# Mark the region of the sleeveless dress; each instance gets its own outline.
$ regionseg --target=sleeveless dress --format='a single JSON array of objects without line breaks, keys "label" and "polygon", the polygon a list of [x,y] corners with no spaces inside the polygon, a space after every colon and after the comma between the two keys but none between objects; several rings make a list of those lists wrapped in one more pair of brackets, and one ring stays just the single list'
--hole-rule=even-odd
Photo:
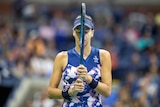
[{"label": "sleeveless dress", "polygon": [[[100,94],[99,94],[95,91],[94,91],[84,80],[85,88],[83,92],[79,92],[76,96],[73,96],[69,99],[64,99],[64,103],[63,103],[62,107],[102,107],[102,104]],[[63,69],[62,77],[63,89],[66,90],[70,88],[70,87],[72,88],[74,83],[78,77],[78,76],[77,72],[76,67],[79,66],[80,60],[80,56],[77,52],[75,48],[72,49],[67,51],[68,55],[68,62],[64,70]],[[88,74],[92,76],[95,80],[100,81],[101,81],[100,68],[100,62],[99,49],[92,47],[91,51],[89,55],[86,59],[83,59],[83,65],[87,68]]]}]

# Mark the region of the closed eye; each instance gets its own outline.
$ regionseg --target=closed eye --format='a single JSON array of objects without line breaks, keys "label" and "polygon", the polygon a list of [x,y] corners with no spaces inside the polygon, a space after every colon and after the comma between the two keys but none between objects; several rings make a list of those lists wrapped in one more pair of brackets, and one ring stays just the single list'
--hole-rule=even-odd
[{"label": "closed eye", "polygon": [[[80,30],[75,30],[77,34],[80,34],[81,33]],[[90,30],[85,30],[84,34],[85,33],[86,35],[89,31]]]}]

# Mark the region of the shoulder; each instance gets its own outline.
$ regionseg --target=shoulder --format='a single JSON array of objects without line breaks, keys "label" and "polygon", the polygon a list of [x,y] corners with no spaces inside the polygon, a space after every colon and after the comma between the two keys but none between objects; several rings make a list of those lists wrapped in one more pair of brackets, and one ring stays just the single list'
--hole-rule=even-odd
[{"label": "shoulder", "polygon": [[102,49],[99,49],[100,55],[100,57],[101,61],[105,60],[103,61],[110,59],[111,55],[110,57],[110,52],[106,50]]},{"label": "shoulder", "polygon": [[98,52],[102,55],[110,55],[110,52],[106,50],[98,48],[93,47],[91,47],[97,51],[100,51]]},{"label": "shoulder", "polygon": [[62,58],[67,56],[67,51],[61,51],[63,52],[59,52],[56,57],[62,57]]},{"label": "shoulder", "polygon": [[99,49],[100,55],[105,55],[110,56],[110,52],[108,51],[103,49]]},{"label": "shoulder", "polygon": [[56,56],[54,62],[54,63],[56,67],[60,67],[60,68],[64,69],[68,61],[68,56],[67,51],[61,51],[63,52],[59,52]]},{"label": "shoulder", "polygon": [[62,60],[68,57],[67,52],[68,51],[61,51],[63,52],[59,52],[56,56],[55,60],[61,61]]}]

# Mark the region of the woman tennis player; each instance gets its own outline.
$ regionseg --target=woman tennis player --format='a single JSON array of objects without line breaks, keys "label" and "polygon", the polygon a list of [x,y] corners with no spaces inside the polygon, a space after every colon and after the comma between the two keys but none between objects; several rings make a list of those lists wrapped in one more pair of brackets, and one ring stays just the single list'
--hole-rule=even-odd
[{"label": "woman tennis player", "polygon": [[[75,39],[75,48],[65,51],[58,53],[55,59],[54,64],[53,73],[51,77],[48,89],[48,94],[49,98],[54,99],[64,99],[63,105],[61,106],[66,107],[102,107],[102,104],[100,95],[101,95],[107,98],[111,93],[112,82],[111,67],[111,59],[110,54],[108,51],[101,49],[96,48],[91,46],[91,39],[94,35],[94,25],[91,17],[87,15],[86,14],[84,20],[85,29],[84,34],[85,32],[84,39],[84,49],[83,60],[83,64],[79,64],[80,58],[80,52],[81,48],[80,43],[80,34],[81,16],[79,16],[75,19],[73,29],[73,35]],[[63,89],[57,88],[60,82],[62,78],[63,85]]]}]

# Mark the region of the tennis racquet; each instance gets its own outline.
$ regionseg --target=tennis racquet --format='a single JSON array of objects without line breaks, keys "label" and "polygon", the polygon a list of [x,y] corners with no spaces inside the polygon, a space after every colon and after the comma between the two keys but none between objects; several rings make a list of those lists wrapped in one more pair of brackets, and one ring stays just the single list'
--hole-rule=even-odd
[{"label": "tennis racquet", "polygon": [[86,6],[85,3],[82,3],[81,6],[81,21],[80,34],[80,64],[83,64],[83,60],[84,48],[84,39],[85,25],[84,26],[85,20],[86,10]]}]

